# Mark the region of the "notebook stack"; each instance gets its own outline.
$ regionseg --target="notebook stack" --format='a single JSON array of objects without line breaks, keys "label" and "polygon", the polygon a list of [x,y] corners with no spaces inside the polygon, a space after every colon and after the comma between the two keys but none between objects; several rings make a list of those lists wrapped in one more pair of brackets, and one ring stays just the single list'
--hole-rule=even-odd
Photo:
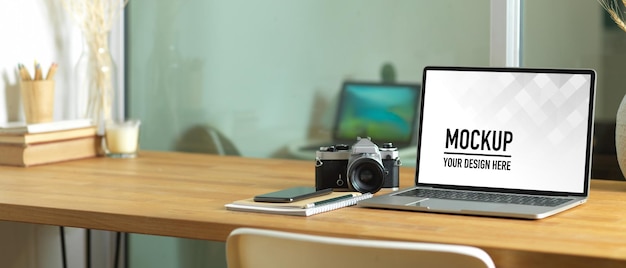
[{"label": "notebook stack", "polygon": [[70,160],[92,157],[97,156],[97,142],[96,127],[92,125],[90,120],[81,119],[79,120],[72,120],[58,121],[47,123],[31,124],[27,125],[10,123],[0,127],[0,164],[5,165],[20,166],[24,167]]}]

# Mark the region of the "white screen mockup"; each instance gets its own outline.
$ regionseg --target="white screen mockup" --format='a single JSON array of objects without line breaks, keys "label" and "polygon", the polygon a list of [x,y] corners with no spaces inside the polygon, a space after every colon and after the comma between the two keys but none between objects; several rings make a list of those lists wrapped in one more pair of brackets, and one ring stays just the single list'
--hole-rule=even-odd
[{"label": "white screen mockup", "polygon": [[442,70],[434,69],[425,72],[420,148],[418,163],[419,174],[417,179],[419,183],[576,193],[584,193],[586,185],[589,134],[592,113],[593,92],[590,88],[594,82],[591,74],[579,73],[551,73]]}]

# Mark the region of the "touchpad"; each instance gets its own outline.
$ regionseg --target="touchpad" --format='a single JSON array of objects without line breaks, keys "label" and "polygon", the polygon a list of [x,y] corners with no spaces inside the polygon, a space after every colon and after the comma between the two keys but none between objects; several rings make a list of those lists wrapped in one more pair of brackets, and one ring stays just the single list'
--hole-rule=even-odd
[{"label": "touchpad", "polygon": [[476,210],[485,211],[495,210],[503,206],[503,204],[491,203],[484,202],[462,201],[452,200],[432,199],[428,199],[412,204],[415,206],[425,207],[431,210],[461,211],[465,210],[469,210],[476,211]]}]

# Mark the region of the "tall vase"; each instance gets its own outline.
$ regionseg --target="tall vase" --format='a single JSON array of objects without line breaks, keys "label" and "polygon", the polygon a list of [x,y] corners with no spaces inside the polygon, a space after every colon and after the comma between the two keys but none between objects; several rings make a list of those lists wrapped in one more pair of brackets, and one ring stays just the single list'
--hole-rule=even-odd
[{"label": "tall vase", "polygon": [[92,36],[85,36],[84,40],[83,51],[76,65],[76,75],[78,87],[79,105],[79,112],[83,117],[91,119],[98,128],[98,135],[104,135],[104,122],[112,118],[112,113],[116,82],[116,67],[110,52],[108,42],[108,32]]},{"label": "tall vase", "polygon": [[624,96],[619,106],[618,111],[616,115],[615,142],[616,148],[616,153],[620,169],[625,178],[626,176],[626,96]]}]

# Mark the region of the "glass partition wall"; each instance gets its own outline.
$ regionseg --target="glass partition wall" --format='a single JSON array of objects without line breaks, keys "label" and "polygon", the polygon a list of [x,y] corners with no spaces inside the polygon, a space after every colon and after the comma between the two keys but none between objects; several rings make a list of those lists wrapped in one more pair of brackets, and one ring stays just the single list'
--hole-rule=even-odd
[{"label": "glass partition wall", "polygon": [[[188,151],[218,154],[235,154],[249,157],[309,159],[293,152],[294,145],[310,140],[329,138],[340,85],[345,81],[421,83],[422,67],[429,65],[489,66],[494,48],[490,36],[493,20],[500,13],[491,10],[497,0],[463,1],[389,0],[270,0],[254,1],[232,0],[185,0],[163,1],[134,0],[129,2],[126,21],[126,96],[128,116],[142,119],[141,148],[147,150]],[[601,126],[597,130],[594,178],[621,179],[611,142],[617,106],[623,95],[621,70],[625,33],[615,30],[596,1],[578,0],[529,1],[521,3],[521,36],[519,66],[526,67],[593,68],[598,72],[598,86],[596,119]],[[130,267],[225,267],[222,243],[138,235],[130,235]]]},{"label": "glass partition wall", "polygon": [[142,118],[142,149],[179,150],[186,134],[199,126],[214,129],[231,141],[242,155],[252,157],[289,157],[287,150],[290,144],[328,134],[335,108],[334,102],[342,82],[348,80],[380,82],[384,66],[395,72],[395,81],[405,83],[421,83],[421,69],[428,64],[458,65],[489,65],[489,0],[460,3],[453,1],[371,1],[303,1],[271,0],[257,1],[183,0],[177,1],[130,1],[128,12],[128,95],[130,116]]}]

